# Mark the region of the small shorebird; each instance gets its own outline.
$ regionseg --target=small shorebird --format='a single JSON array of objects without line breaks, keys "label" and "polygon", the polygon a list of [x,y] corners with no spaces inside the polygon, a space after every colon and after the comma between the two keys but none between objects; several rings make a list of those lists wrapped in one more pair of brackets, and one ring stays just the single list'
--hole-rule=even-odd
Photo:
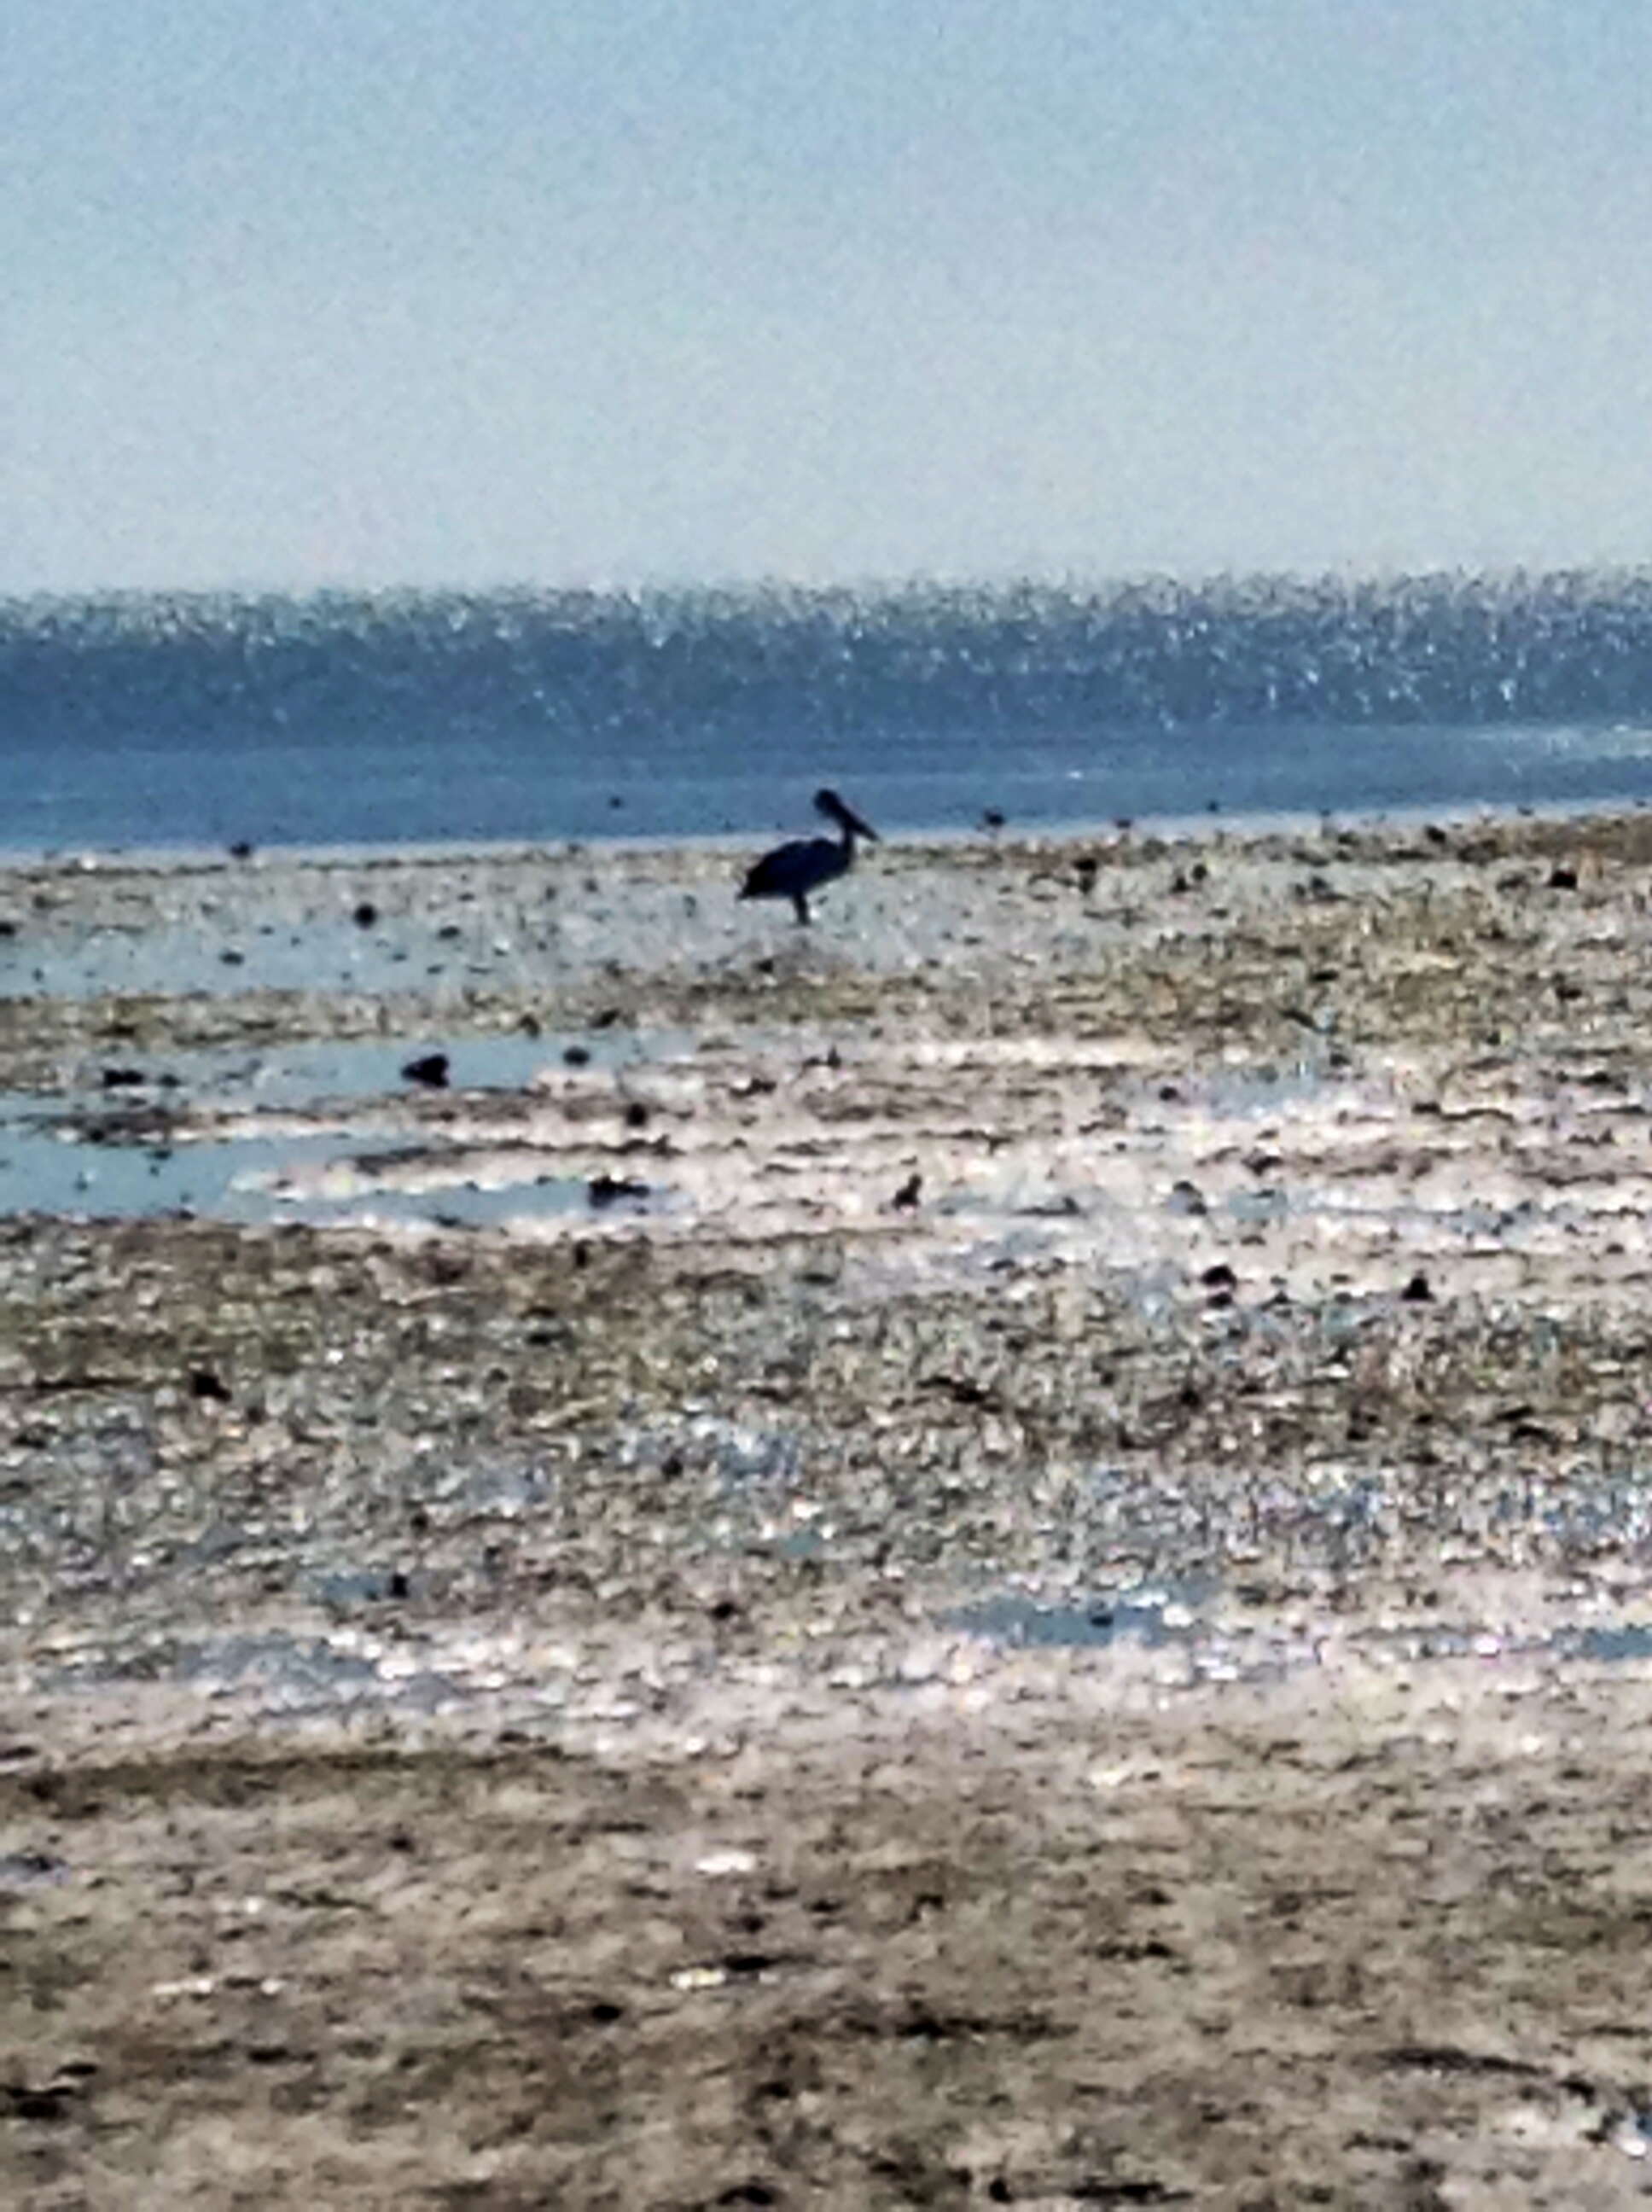
[{"label": "small shorebird", "polygon": [[837,823],[841,838],[821,837],[791,841],[768,853],[750,869],[738,896],[742,898],[790,898],[800,926],[810,923],[808,896],[812,891],[847,872],[855,862],[857,836],[877,842],[878,834],[831,789],[823,788],[815,793],[815,809]]}]

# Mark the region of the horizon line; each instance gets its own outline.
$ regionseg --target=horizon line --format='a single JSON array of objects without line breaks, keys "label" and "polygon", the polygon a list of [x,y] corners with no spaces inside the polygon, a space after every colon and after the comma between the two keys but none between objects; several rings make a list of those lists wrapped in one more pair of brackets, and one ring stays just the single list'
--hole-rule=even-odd
[{"label": "horizon line", "polygon": [[1427,586],[1509,589],[1582,582],[1600,586],[1652,582],[1651,551],[1645,561],[1467,563],[1278,566],[1123,569],[1113,572],[913,572],[824,580],[774,574],[544,580],[506,578],[487,582],[327,580],[156,584],[107,583],[0,588],[0,610],[150,605],[358,603],[596,600],[887,601],[920,596],[1011,598],[1020,593],[1083,601],[1157,592],[1187,595],[1227,589],[1357,592]]}]

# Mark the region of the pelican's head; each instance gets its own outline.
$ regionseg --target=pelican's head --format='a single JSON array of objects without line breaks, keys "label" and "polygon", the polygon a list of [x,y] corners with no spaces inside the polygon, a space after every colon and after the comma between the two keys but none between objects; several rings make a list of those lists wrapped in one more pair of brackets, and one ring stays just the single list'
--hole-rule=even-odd
[{"label": "pelican's head", "polygon": [[814,805],[817,811],[835,821],[847,832],[878,842],[878,833],[844,802],[834,790],[823,787],[815,793]]}]

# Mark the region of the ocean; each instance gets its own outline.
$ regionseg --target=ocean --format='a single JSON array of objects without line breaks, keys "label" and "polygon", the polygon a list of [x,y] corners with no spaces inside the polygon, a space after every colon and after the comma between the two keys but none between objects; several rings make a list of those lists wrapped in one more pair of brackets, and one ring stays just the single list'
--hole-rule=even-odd
[{"label": "ocean", "polygon": [[1099,591],[1037,586],[878,590],[123,596],[0,602],[0,848],[18,852],[695,837],[796,830],[817,784],[835,783],[886,833],[967,831],[990,810],[1014,830],[1157,818],[1565,806],[1652,799],[1652,572],[1473,579],[1150,580]]}]

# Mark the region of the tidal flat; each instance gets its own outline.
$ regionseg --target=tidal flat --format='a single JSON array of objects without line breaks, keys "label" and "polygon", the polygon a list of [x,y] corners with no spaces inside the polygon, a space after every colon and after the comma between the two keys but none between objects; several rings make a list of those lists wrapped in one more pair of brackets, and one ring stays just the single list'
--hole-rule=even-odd
[{"label": "tidal flat", "polygon": [[1652,2145],[1652,816],[1636,814],[888,845],[821,898],[814,927],[734,902],[734,857],[710,847],[46,861],[0,867],[0,2198],[27,2207],[936,2205],[1606,2206],[1641,2200]]}]

